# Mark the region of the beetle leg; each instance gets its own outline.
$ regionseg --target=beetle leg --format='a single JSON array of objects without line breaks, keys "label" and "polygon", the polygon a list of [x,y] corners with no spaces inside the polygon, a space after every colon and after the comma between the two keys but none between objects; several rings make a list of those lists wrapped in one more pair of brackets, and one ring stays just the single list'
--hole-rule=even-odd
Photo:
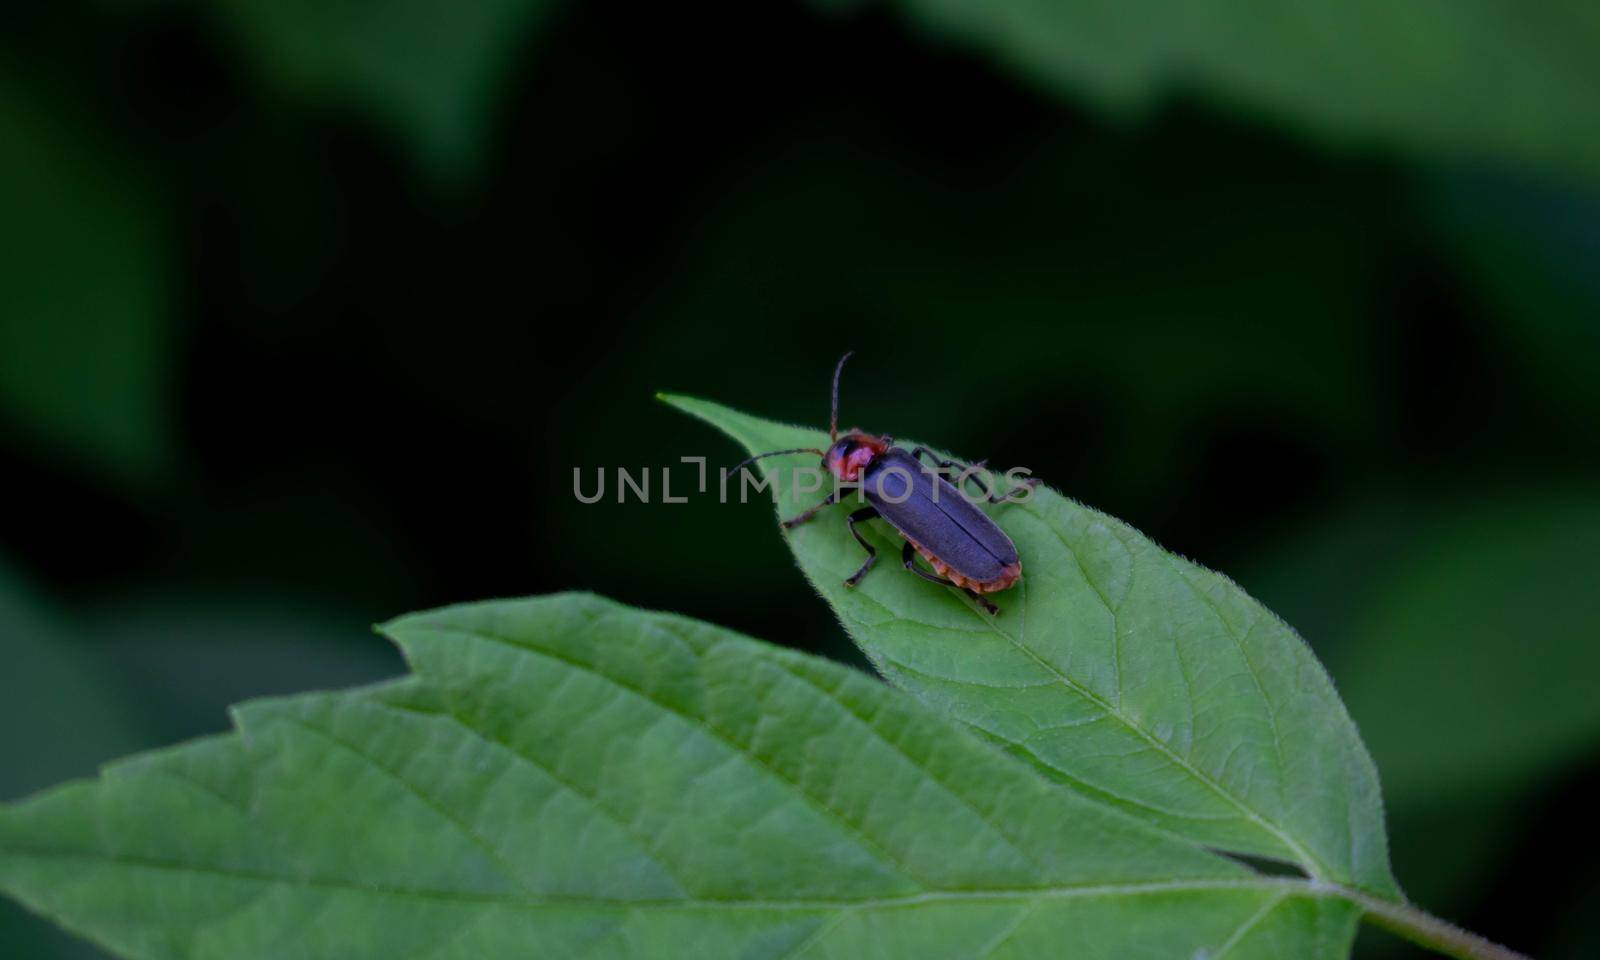
[{"label": "beetle leg", "polygon": [[1015,487],[1005,495],[1000,497],[991,497],[990,502],[994,503],[1007,502],[1017,499],[1020,492],[1024,490],[1031,490],[1036,487],[1041,482],[1038,478],[1030,477],[1023,480]]},{"label": "beetle leg", "polygon": [[992,503],[1000,502],[1000,498],[995,497],[984,480],[977,472],[986,466],[987,460],[981,460],[971,464],[967,464],[951,459],[938,459],[934,453],[926,448],[918,446],[914,449],[913,456],[921,460],[924,454],[937,466],[941,476],[947,471],[957,471],[956,481],[962,485],[969,481],[976,484],[982,496]]},{"label": "beetle leg", "polygon": [[850,532],[868,555],[866,559],[855,573],[844,581],[844,585],[853,588],[872,566],[876,558],[876,552],[874,548],[856,528],[856,524],[880,516],[875,508],[870,506],[856,510],[848,516],[846,522]]},{"label": "beetle leg", "polygon": [[915,564],[915,549],[911,541],[906,541],[902,549],[902,561],[905,569],[933,583],[945,586],[955,586],[951,580],[925,570]]},{"label": "beetle leg", "polygon": [[922,461],[924,456],[933,461],[935,465],[942,466],[945,464],[940,464],[932,451],[925,447],[919,446],[913,447],[912,456],[917,460]]},{"label": "beetle leg", "polygon": [[1018,498],[1021,491],[1030,490],[1038,484],[1040,480],[1031,477],[1023,480],[1005,494],[993,493],[975,473],[969,479],[978,484],[980,491],[985,495],[986,501],[992,504],[1010,502]]},{"label": "beetle leg", "polygon": [[[964,467],[958,475],[958,479],[963,485],[968,482],[975,484],[984,498],[991,503],[996,503],[1000,500],[993,495],[989,486],[977,471],[985,467],[987,461],[978,461],[978,462]],[[953,468],[961,465],[953,461],[946,461],[942,464]]]},{"label": "beetle leg", "polygon": [[791,518],[780,522],[780,527],[784,529],[790,529],[809,520],[822,509],[837,502],[840,492],[836,490],[827,496],[824,500],[799,514]]},{"label": "beetle leg", "polygon": [[938,459],[935,453],[927,448],[919,446],[913,449],[913,456],[921,461],[925,456],[930,463],[938,468],[938,472],[942,475],[945,471],[956,470],[962,479],[971,479],[983,486],[982,479],[977,476],[976,471],[985,467],[987,460],[981,460],[971,464],[967,464],[951,459]]},{"label": "beetle leg", "polygon": [[958,482],[963,483],[970,481],[976,485],[987,502],[995,504],[1014,500],[1022,489],[1030,489],[1038,484],[1037,478],[1028,478],[1002,496],[993,492],[977,471],[986,467],[987,460],[981,460],[971,464],[965,464],[951,459],[937,460],[933,452],[923,447],[919,446],[913,449],[913,456],[920,460],[925,453],[930,460],[934,460],[940,470],[958,470]]},{"label": "beetle leg", "polygon": [[[902,548],[902,561],[905,569],[928,581],[945,586],[956,586],[951,580],[925,570],[915,564],[915,549],[911,542],[907,541]],[[980,594],[970,591],[966,591],[985,611],[992,615],[998,615],[999,611],[993,604]]]}]

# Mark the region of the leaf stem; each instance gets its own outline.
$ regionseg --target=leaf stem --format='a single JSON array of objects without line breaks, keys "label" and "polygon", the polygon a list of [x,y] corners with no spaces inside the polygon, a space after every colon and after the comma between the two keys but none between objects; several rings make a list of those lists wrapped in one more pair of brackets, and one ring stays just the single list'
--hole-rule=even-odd
[{"label": "leaf stem", "polygon": [[1459,960],[1531,960],[1526,956],[1432,915],[1408,903],[1388,901],[1346,889],[1345,895],[1364,910],[1366,916],[1373,924],[1414,944]]}]

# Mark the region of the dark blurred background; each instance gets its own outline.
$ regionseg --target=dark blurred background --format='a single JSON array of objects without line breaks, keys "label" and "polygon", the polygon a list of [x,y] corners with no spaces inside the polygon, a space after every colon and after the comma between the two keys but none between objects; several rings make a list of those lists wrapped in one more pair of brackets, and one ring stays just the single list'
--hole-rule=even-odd
[{"label": "dark blurred background", "polygon": [[[1545,959],[1595,956],[1600,758],[1600,28],[1592,4],[1352,3],[1168,5],[1138,2],[638,5],[524,0],[64,1],[4,13],[0,69],[0,799],[21,796],[123,754],[226,728],[226,705],[249,697],[377,680],[402,668],[370,623],[452,601],[579,588],[728,625],[772,641],[855,661],[829,613],[798,576],[764,506],[577,504],[572,469],[662,467],[685,455],[734,460],[732,445],[651,399],[657,388],[698,394],[781,420],[824,423],[830,365],[847,346],[859,352],[843,384],[845,421],[1017,465],[1235,579],[1300,629],[1333,673],[1383,772],[1400,881],[1425,906]],[[48,959],[97,956],[8,904],[0,905],[0,954]],[[1418,956],[1377,933],[1362,934],[1361,957]]]}]

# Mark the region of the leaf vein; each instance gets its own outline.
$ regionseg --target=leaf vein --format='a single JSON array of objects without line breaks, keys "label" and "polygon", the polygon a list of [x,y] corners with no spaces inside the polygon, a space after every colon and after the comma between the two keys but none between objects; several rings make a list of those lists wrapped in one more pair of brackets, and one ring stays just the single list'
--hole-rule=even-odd
[{"label": "leaf vein", "polygon": [[840,825],[855,837],[864,851],[873,855],[894,872],[924,888],[936,886],[918,876],[899,858],[866,832],[865,826],[853,820],[785,774],[758,754],[746,748],[702,717],[697,717],[664,700],[581,661],[534,644],[486,632],[432,625],[430,629],[498,643],[511,649],[541,657],[593,676],[621,690],[655,705],[665,712],[676,716],[694,728],[705,732],[728,748],[731,752],[789,787],[812,808]]}]

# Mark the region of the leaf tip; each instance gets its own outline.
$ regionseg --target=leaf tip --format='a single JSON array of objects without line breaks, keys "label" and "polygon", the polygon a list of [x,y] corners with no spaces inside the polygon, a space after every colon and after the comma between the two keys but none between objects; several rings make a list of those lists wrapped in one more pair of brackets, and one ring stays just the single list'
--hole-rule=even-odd
[{"label": "leaf tip", "polygon": [[695,414],[695,407],[705,405],[706,401],[686,395],[665,391],[659,391],[655,393],[655,400],[686,413]]}]

